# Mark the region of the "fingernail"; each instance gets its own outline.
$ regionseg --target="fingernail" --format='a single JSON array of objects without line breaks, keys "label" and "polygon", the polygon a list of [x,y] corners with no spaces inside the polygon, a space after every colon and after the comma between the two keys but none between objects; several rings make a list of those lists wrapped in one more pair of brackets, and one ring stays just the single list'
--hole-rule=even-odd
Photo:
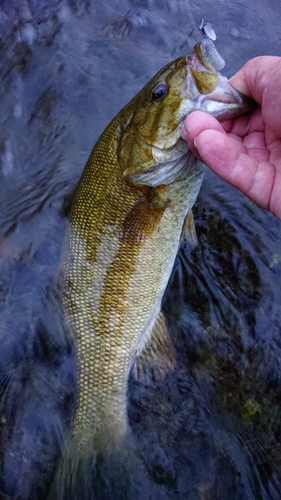
[{"label": "fingernail", "polygon": [[195,145],[196,149],[198,149],[197,146],[197,137],[196,137],[193,142],[194,142],[194,147]]}]

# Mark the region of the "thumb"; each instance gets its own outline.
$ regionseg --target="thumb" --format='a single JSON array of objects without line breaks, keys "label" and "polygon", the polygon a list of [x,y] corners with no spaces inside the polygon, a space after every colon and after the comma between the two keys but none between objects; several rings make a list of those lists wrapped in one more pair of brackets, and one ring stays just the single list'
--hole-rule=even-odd
[{"label": "thumb", "polygon": [[211,129],[207,129],[198,134],[194,139],[194,144],[201,159],[205,163],[218,175],[229,182],[233,183],[233,176],[239,167],[238,159],[246,150],[242,143],[228,136],[225,132]]},{"label": "thumb", "polygon": [[265,169],[265,162],[257,160],[248,154],[247,148],[236,138],[221,131],[208,129],[201,132],[195,139],[195,144],[201,159],[205,163],[219,176],[237,188],[255,202],[261,206],[268,209],[269,207],[271,192],[273,187],[274,175],[273,168],[268,164]]},{"label": "thumb", "polygon": [[237,137],[236,141],[226,133],[220,123],[213,117],[201,111],[197,111],[190,114],[185,120],[182,131],[182,137],[186,140],[191,151],[219,175],[230,182],[229,177],[234,165],[237,161],[240,154],[246,149]]}]

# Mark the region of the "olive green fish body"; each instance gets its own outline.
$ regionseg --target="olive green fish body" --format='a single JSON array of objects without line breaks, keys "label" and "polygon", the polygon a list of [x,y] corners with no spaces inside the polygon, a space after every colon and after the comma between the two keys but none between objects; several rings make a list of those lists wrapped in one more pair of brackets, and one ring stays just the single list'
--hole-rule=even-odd
[{"label": "olive green fish body", "polygon": [[[105,440],[113,447],[121,443],[128,431],[126,404],[128,375],[133,365],[147,357],[156,360],[158,350],[163,357],[173,356],[161,310],[161,301],[170,276],[181,239],[188,229],[192,232],[190,212],[200,188],[204,166],[191,154],[181,136],[181,127],[186,116],[193,110],[202,109],[219,118],[241,114],[249,109],[249,103],[215,70],[208,54],[212,52],[212,41],[207,39],[208,51],[207,56],[203,45],[195,46],[195,52],[187,57],[181,57],[164,67],[113,120],[106,129],[97,143],[87,163],[76,193],[66,234],[62,262],[62,270],[64,285],[64,306],[67,319],[77,340],[78,386],[78,401],[72,436],[80,449],[87,447],[98,449],[106,446]],[[212,62],[218,59],[215,52]]]},{"label": "olive green fish body", "polygon": [[162,188],[137,187],[125,180],[118,162],[117,139],[121,116],[117,116],[106,130],[97,144],[87,164],[72,210],[65,243],[66,250],[63,268],[65,283],[65,307],[77,337],[77,351],[79,366],[79,387],[80,399],[73,430],[81,444],[98,430],[106,428],[116,440],[121,439],[127,431],[126,395],[128,375],[138,347],[145,342],[160,310],[162,297],[168,282],[178,249],[184,220],[195,200],[202,180],[203,165],[196,161],[188,178]]}]

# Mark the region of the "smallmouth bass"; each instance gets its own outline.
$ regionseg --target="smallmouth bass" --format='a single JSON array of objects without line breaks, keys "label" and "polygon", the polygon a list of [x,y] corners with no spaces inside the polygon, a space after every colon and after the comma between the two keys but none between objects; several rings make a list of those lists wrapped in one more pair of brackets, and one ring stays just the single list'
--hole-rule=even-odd
[{"label": "smallmouth bass", "polygon": [[[63,301],[66,317],[77,341],[78,387],[78,403],[75,419],[71,430],[68,463],[83,461],[85,457],[115,450],[122,446],[129,432],[127,414],[127,382],[131,368],[136,373],[145,372],[145,363],[149,363],[157,376],[162,377],[173,366],[175,354],[161,309],[161,303],[182,238],[194,239],[194,225],[191,210],[199,192],[205,166],[193,156],[181,136],[181,127],[187,115],[194,110],[203,110],[220,119],[237,116],[252,109],[254,103],[234,89],[219,72],[225,64],[213,45],[213,31],[202,25],[203,41],[196,45],[192,54],[178,58],[161,69],[125,108],[121,110],[104,131],[90,155],[76,192],[71,211],[65,238],[61,269],[63,280]],[[72,471],[80,465],[67,465]]]}]

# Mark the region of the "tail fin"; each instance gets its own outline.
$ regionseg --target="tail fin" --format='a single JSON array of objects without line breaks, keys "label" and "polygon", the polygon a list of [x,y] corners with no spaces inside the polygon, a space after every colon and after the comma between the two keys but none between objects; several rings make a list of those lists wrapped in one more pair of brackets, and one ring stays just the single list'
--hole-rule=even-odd
[{"label": "tail fin", "polygon": [[65,450],[62,456],[48,500],[135,500],[143,498],[149,498],[149,496],[144,496],[145,487],[150,481],[142,463],[135,453],[131,437],[126,438],[121,444],[120,449],[113,452],[96,452],[93,443],[89,442],[88,448],[82,451],[71,436],[67,442]]}]

